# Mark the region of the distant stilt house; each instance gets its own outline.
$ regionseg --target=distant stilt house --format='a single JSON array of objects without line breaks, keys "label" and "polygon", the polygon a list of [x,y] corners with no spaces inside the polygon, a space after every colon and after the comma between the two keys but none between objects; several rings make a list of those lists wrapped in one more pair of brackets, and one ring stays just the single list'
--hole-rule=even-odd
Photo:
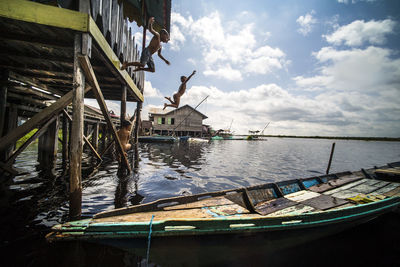
[{"label": "distant stilt house", "polygon": [[164,113],[160,110],[154,110],[149,112],[149,120],[153,122],[153,133],[163,135],[168,135],[173,133],[177,136],[184,136],[201,137],[203,133],[203,120],[208,118],[207,116],[196,110],[192,106],[186,105],[168,112]]},{"label": "distant stilt house", "polygon": [[140,134],[143,135],[151,135],[153,131],[153,126],[151,121],[147,120],[142,120],[141,123],[141,130]]}]

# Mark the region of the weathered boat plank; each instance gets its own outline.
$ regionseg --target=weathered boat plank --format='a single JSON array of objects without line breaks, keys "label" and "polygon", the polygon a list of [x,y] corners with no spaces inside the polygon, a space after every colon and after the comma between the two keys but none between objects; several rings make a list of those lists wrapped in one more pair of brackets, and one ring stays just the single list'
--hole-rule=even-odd
[{"label": "weathered boat plank", "polygon": [[294,206],[293,206],[279,210],[275,212],[269,214],[264,217],[286,216],[289,216],[298,215],[306,213],[313,211],[315,211],[315,208],[303,204],[299,204]]},{"label": "weathered boat plank", "polygon": [[399,187],[400,185],[400,184],[396,183],[389,183],[389,184],[375,191],[374,193],[379,194],[384,194],[393,190]]},{"label": "weathered boat plank", "polygon": [[172,210],[196,208],[225,205],[229,205],[236,204],[223,196],[220,197],[214,197],[205,199],[195,202],[183,204],[167,207],[164,208],[164,210]]},{"label": "weathered boat plank", "polygon": [[367,181],[369,179],[362,179],[354,182],[349,183],[334,189],[324,192],[324,194],[332,195],[333,194],[350,188],[363,183]]},{"label": "weathered boat plank", "polygon": [[319,193],[314,192],[305,190],[301,190],[301,191],[296,192],[286,195],[285,194],[285,199],[286,198],[293,201],[300,202],[304,201],[311,198],[314,198],[320,195]]},{"label": "weathered boat plank", "polygon": [[368,185],[367,183],[362,183],[364,184],[361,184],[351,188],[352,191],[354,191],[365,194],[368,194],[379,189],[380,188],[372,185]]},{"label": "weathered boat plank", "polygon": [[300,202],[303,204],[314,208],[320,210],[325,210],[340,206],[341,206],[348,203],[348,201],[343,199],[336,198],[329,195],[323,195],[323,194],[314,198],[308,199],[304,201]]},{"label": "weathered boat plank", "polygon": [[260,203],[259,204],[255,206],[257,212],[263,215],[266,215],[288,207],[298,205],[298,203],[283,197],[281,198],[275,199]]},{"label": "weathered boat plank", "polygon": [[353,191],[349,189],[345,189],[345,190],[340,191],[333,194],[332,195],[332,196],[337,198],[346,199],[357,196],[357,195],[361,193],[354,191]]}]

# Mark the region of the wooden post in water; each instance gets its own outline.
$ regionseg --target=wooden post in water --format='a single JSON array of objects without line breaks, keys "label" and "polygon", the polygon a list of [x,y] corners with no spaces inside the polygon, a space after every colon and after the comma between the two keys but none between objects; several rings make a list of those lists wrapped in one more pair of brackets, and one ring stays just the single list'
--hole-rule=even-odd
[{"label": "wooden post in water", "polygon": [[[12,104],[11,103],[8,109],[7,121],[6,125],[7,125],[6,129],[5,129],[7,133],[8,133],[12,132],[16,127],[17,129],[18,119],[18,108]],[[11,144],[10,144],[8,148],[5,151],[5,159],[9,158],[15,148],[17,139]]]},{"label": "wooden post in water", "polygon": [[92,143],[95,150],[98,151],[99,141],[99,122],[97,122],[93,124],[93,128]]},{"label": "wooden post in water", "polygon": [[68,126],[69,122],[67,116],[66,118],[66,114],[63,114],[62,117],[62,161],[63,169],[66,170],[69,156],[68,139]]},{"label": "wooden post in water", "polygon": [[54,171],[56,166],[56,160],[58,148],[58,140],[59,120],[58,115],[56,115],[54,121],[49,125],[47,130],[43,137],[44,137],[42,145],[42,158],[41,167],[45,170],[47,174],[51,175],[55,175]]},{"label": "wooden post in water", "polygon": [[126,120],[126,109],[127,93],[127,88],[124,84],[124,86],[122,86],[121,103],[120,115],[120,119],[121,125],[123,120]]},{"label": "wooden post in water", "polygon": [[8,72],[6,71],[4,71],[0,74],[2,74],[1,80],[0,95],[0,137],[3,136],[3,132],[5,124],[5,116],[6,110],[7,98],[8,84],[7,86],[8,80]]},{"label": "wooden post in water", "polygon": [[[75,220],[80,219],[81,213],[82,187],[81,181],[82,177],[81,167],[83,147],[84,105],[84,96],[85,78],[77,56],[80,54],[86,55],[90,54],[91,46],[91,40],[89,35],[84,33],[83,34],[77,33],[75,34],[74,49],[74,62],[73,85],[75,90],[72,104],[73,110],[71,128],[70,151],[70,192],[69,215],[71,220]],[[90,13],[90,0],[79,0],[79,11],[85,13]]]},{"label": "wooden post in water", "polygon": [[328,165],[326,172],[326,174],[329,174],[329,170],[330,170],[331,163],[333,156],[335,148],[335,143],[336,142],[332,143],[332,146],[329,160]]}]

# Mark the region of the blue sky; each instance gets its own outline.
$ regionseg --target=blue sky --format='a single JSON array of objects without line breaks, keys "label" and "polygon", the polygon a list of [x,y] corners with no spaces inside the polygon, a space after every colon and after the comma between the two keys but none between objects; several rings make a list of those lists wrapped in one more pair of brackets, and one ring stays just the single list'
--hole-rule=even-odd
[{"label": "blue sky", "polygon": [[[262,129],[266,123],[270,122],[265,134],[339,136],[377,136],[400,137],[400,1],[368,0],[317,0],[297,1],[291,0],[269,1],[200,1],[172,0],[171,41],[163,46],[162,54],[172,63],[169,67],[154,54],[156,73],[146,73],[144,120],[149,109],[162,107],[165,96],[171,96],[179,87],[181,75],[188,75],[195,69],[198,73],[189,81],[186,94],[181,98],[181,105],[197,105],[206,95],[210,96],[198,109],[209,117],[204,123],[211,125],[214,129],[227,128],[233,119],[232,130],[239,134],[245,134],[250,130]],[[136,40],[141,40],[141,29],[137,29]],[[129,113],[133,113],[134,105],[129,105]]]}]

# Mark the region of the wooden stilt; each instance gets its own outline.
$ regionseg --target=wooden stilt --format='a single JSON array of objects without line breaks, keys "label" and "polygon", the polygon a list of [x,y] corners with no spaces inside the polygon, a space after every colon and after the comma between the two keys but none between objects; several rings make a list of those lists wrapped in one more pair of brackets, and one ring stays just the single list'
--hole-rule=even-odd
[{"label": "wooden stilt", "polygon": [[3,132],[5,123],[5,118],[7,99],[7,93],[8,87],[7,89],[8,76],[8,72],[4,71],[2,74],[0,93],[0,137],[3,136]]},{"label": "wooden stilt", "polygon": [[123,120],[126,120],[126,109],[127,93],[127,88],[128,87],[124,86],[122,87],[121,104],[120,109],[121,107],[120,113],[120,115],[121,125]]},{"label": "wooden stilt", "polygon": [[93,146],[96,151],[98,150],[99,144],[99,123],[95,123],[94,126],[92,140]]},{"label": "wooden stilt", "polygon": [[[68,141],[68,120],[67,116],[63,113],[62,118],[62,163],[64,171],[66,169],[69,156]],[[65,112],[65,108],[63,111]]]},{"label": "wooden stilt", "polygon": [[82,56],[78,56],[80,63],[85,74],[85,76],[89,83],[93,86],[92,90],[102,111],[103,115],[116,142],[116,147],[121,156],[122,162],[127,170],[128,170],[130,173],[131,169],[120,140],[115,127],[111,120],[109,112],[102,93],[98,84],[97,79],[94,73],[94,71],[87,56]]},{"label": "wooden stilt", "polygon": [[50,124],[46,133],[45,153],[44,156],[44,163],[46,167],[45,170],[46,170],[48,174],[50,174],[54,175],[54,171],[56,166],[56,160],[58,148],[58,137],[59,123],[59,119],[58,114],[56,117],[55,115],[55,120]]},{"label": "wooden stilt", "polygon": [[[7,113],[8,113],[7,118],[6,129],[7,135],[12,132],[17,127],[18,117],[18,110],[14,105],[10,105],[10,106]],[[6,159],[10,157],[12,153],[15,148],[16,142],[18,140],[14,140],[14,142],[10,143],[4,150],[4,159]]]},{"label": "wooden stilt", "polygon": [[84,89],[85,79],[77,57],[80,52],[81,54],[81,48],[82,34],[76,34],[75,37],[74,60],[74,72],[73,81],[75,89],[72,104],[73,110],[71,127],[70,152],[70,196],[69,215],[71,220],[76,220],[80,218],[81,214],[82,184],[81,183],[82,178],[81,167],[83,149],[84,105]]}]

